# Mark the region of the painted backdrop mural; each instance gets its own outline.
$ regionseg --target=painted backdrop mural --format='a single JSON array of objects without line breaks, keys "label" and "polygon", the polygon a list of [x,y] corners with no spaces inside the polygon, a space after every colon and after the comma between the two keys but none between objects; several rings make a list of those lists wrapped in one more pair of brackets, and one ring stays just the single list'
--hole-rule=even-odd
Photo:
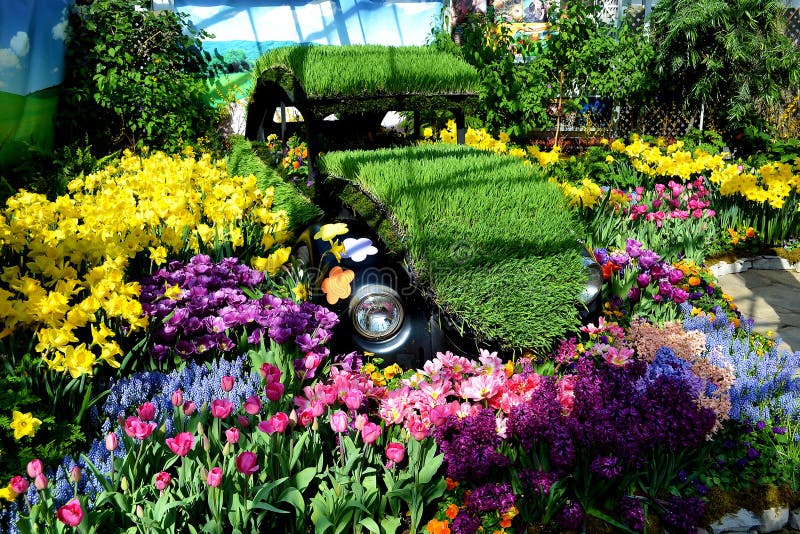
[{"label": "painted backdrop mural", "polygon": [[442,2],[417,0],[323,0],[286,2],[265,0],[175,0],[174,9],[187,13],[196,26],[215,36],[205,42],[206,48],[213,53],[215,48],[222,56],[236,55],[240,50],[250,62],[271,48],[289,43],[352,44],[423,45],[442,9]]},{"label": "painted backdrop mural", "polygon": [[47,148],[52,145],[53,133],[52,121],[58,101],[58,86],[63,78],[64,51],[67,13],[72,0],[0,0],[0,164],[24,157],[27,142]]}]

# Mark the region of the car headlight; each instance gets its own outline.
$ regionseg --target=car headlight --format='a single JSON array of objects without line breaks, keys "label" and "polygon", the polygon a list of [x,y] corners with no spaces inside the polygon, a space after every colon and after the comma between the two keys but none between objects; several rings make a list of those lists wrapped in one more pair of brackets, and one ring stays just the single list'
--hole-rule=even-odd
[{"label": "car headlight", "polygon": [[600,294],[604,280],[602,269],[598,263],[589,257],[585,256],[583,259],[584,267],[587,276],[586,285],[580,295],[580,300],[585,304],[589,304]]},{"label": "car headlight", "polygon": [[388,339],[397,333],[403,323],[404,311],[399,295],[391,288],[381,285],[368,285],[358,289],[351,299],[349,309],[350,316],[354,327],[358,334],[372,341],[382,341]]}]

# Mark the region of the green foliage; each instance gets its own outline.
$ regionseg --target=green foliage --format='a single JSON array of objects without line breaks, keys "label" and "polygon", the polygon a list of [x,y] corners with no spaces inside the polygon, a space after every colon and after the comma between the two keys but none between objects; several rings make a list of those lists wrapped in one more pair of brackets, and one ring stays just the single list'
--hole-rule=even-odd
[{"label": "green foliage", "polygon": [[155,12],[139,9],[136,0],[96,0],[88,4],[75,6],[70,16],[70,37],[66,60],[62,99],[57,120],[64,145],[87,136],[89,141],[100,153],[108,153],[122,148],[148,146],[169,152],[176,152],[187,142],[192,142],[209,132],[214,123],[214,113],[205,96],[206,55],[201,52],[201,40],[207,34],[191,30],[187,15],[168,11]]},{"label": "green foliage", "polygon": [[274,187],[274,207],[278,210],[285,210],[289,219],[289,231],[301,230],[322,215],[322,211],[292,185],[284,181],[275,170],[268,166],[254,154],[252,144],[241,136],[236,136],[231,139],[231,143],[227,159],[227,166],[230,174],[244,176],[254,175],[257,179],[259,187],[263,190],[270,187]]},{"label": "green foliage", "polygon": [[779,103],[782,90],[796,88],[800,80],[800,53],[785,33],[785,4],[779,0],[666,0],[655,5],[650,18],[650,26],[656,52],[656,60],[665,94],[674,94],[680,102],[697,111],[703,102],[724,131],[733,132],[748,126],[763,126],[765,122],[762,112],[769,106]]},{"label": "green foliage", "polygon": [[[6,354],[0,358],[0,364],[4,367],[0,376],[0,406],[4,407],[0,413],[0,473],[0,480],[5,481],[23,472],[27,463],[34,458],[39,458],[46,464],[52,465],[60,463],[66,455],[75,453],[85,442],[85,435],[76,418],[56,417],[60,410],[76,410],[75,404],[68,399],[62,398],[60,403],[48,397],[44,382],[39,358],[34,361],[29,355],[23,356],[17,364]],[[14,432],[9,426],[12,420],[12,411],[31,414],[42,422],[32,437],[23,437],[18,440],[14,439]]]},{"label": "green foliage", "polygon": [[455,56],[427,47],[398,47],[371,45],[352,45],[348,46],[293,46],[277,48],[268,52],[258,59],[253,69],[253,80],[259,80],[267,72],[276,69],[287,71],[297,79],[308,97],[355,96],[378,94],[472,93],[479,87],[480,79],[473,68]]},{"label": "green foliage", "polygon": [[367,152],[333,152],[322,158],[328,174],[355,183],[389,209],[406,247],[413,270],[431,289],[436,302],[481,337],[499,341],[508,348],[547,348],[559,336],[577,324],[576,302],[585,282],[577,240],[580,227],[566,208],[561,194],[538,169],[515,158],[489,154],[453,145],[423,145],[418,147]]}]

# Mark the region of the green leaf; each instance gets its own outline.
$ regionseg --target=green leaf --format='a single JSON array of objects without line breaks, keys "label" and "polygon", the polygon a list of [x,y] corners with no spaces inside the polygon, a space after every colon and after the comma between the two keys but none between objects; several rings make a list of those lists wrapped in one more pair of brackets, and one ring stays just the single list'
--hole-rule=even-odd
[{"label": "green leaf", "polygon": [[371,533],[376,534],[380,534],[380,527],[374,519],[368,517],[363,519],[358,523],[368,529]]},{"label": "green leaf", "polygon": [[401,517],[387,517],[382,519],[380,524],[382,533],[387,534],[394,534],[401,525]]}]

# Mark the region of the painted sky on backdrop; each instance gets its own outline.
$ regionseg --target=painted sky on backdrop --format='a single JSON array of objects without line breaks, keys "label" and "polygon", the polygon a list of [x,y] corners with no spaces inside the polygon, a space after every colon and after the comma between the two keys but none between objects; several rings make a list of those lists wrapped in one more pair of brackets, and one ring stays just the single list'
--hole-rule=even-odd
[{"label": "painted sky on backdrop", "polygon": [[442,7],[441,1],[409,0],[402,1],[386,0],[306,0],[302,1],[256,0],[175,0],[175,10],[187,13],[195,26],[215,35],[206,42],[219,44],[249,42],[258,43],[256,53],[262,53],[275,46],[288,43],[412,45],[423,45]]},{"label": "painted sky on backdrop", "polygon": [[0,0],[0,91],[22,95],[26,95],[61,83],[63,76],[65,33],[67,26],[67,16],[72,0]]}]

